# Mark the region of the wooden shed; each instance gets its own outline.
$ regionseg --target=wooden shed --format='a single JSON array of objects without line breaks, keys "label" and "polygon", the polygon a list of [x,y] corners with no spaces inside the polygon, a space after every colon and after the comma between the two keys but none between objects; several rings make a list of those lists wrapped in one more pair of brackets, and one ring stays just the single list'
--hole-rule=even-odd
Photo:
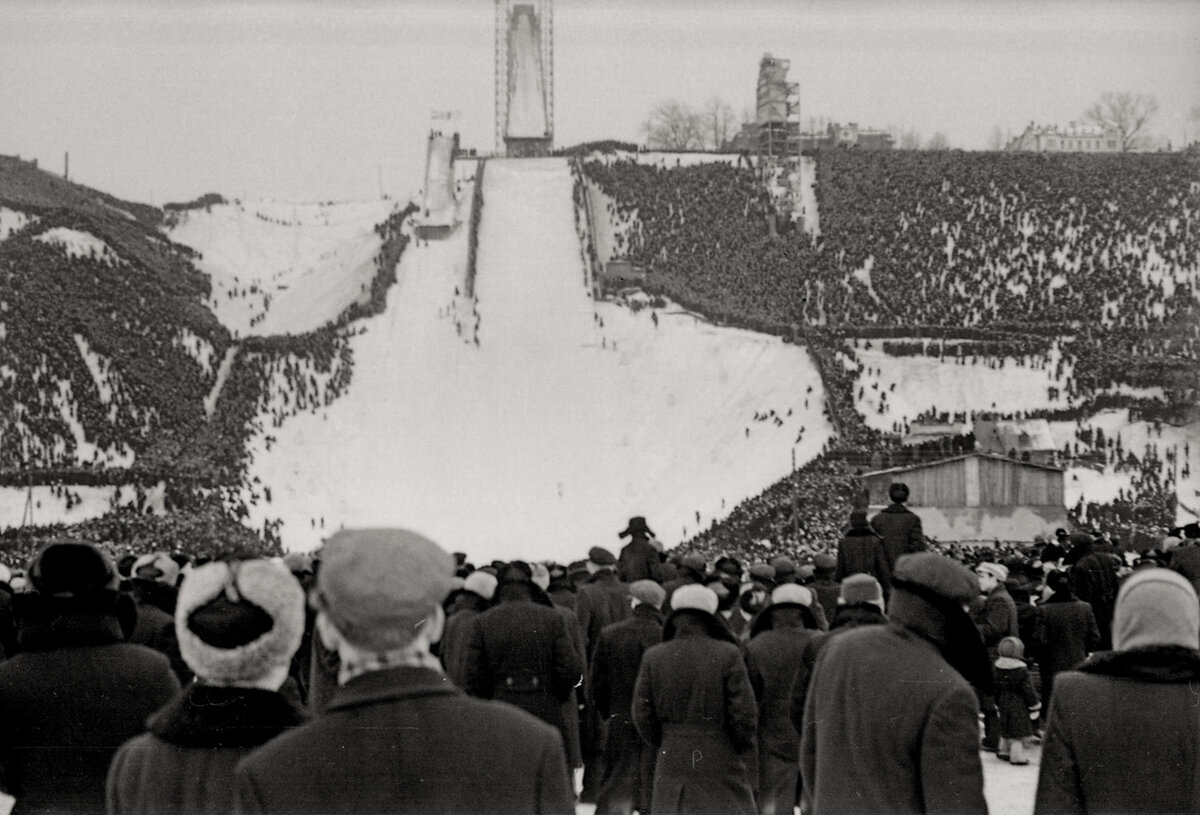
[{"label": "wooden shed", "polygon": [[1011,541],[1032,541],[1036,535],[1052,535],[1055,528],[1068,525],[1064,496],[1064,473],[1062,469],[1020,461],[988,453],[974,452],[953,458],[866,473],[863,477],[872,510],[878,511],[889,503],[888,489],[893,482],[904,482],[910,489],[909,508],[921,517],[925,534],[940,541],[978,542]]}]

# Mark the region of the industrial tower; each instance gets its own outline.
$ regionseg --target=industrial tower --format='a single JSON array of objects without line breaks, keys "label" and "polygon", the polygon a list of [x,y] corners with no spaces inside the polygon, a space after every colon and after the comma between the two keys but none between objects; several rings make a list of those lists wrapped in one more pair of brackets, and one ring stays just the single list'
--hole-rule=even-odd
[{"label": "industrial tower", "polygon": [[528,0],[524,2],[496,0],[495,41],[495,106],[496,152],[510,156],[544,156],[550,153],[553,140],[553,0]]}]

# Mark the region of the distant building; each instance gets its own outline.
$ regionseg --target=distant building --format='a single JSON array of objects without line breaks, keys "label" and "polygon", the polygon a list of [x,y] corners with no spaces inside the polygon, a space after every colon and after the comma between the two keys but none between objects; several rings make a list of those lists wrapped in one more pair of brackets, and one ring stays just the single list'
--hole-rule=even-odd
[{"label": "distant building", "polygon": [[974,429],[976,449],[1036,464],[1050,465],[1055,463],[1058,452],[1047,419],[1035,419],[1019,421],[976,419]]},{"label": "distant building", "polygon": [[963,436],[971,431],[967,423],[918,422],[911,425],[908,434],[901,439],[902,446],[916,446],[931,442]]},{"label": "distant building", "polygon": [[1049,535],[1054,529],[1067,525],[1063,470],[1015,460],[988,453],[975,452],[937,461],[870,472],[863,476],[870,506],[876,511],[889,504],[888,489],[892,482],[904,482],[910,489],[909,509],[921,517],[925,535],[944,542],[1032,541],[1036,535]]},{"label": "distant building", "polygon": [[1113,128],[1104,128],[1072,122],[1065,128],[1060,129],[1057,125],[1037,125],[1031,122],[1023,132],[1012,140],[1006,147],[1006,151],[1041,152],[1069,152],[1112,153],[1121,152],[1121,141],[1119,133]]},{"label": "distant building", "polygon": [[894,148],[894,141],[890,133],[886,131],[860,127],[855,121],[844,125],[837,123],[829,124],[824,133],[814,132],[800,134],[801,150],[817,150],[839,148],[856,148],[870,150],[885,150]]}]

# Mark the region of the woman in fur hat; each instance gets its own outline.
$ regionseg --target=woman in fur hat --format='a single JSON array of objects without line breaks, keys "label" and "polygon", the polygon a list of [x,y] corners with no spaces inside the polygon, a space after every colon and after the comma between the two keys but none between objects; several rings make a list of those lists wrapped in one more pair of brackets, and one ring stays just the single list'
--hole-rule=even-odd
[{"label": "woman in fur hat", "polygon": [[174,623],[183,659],[195,674],[197,681],[149,720],[149,732],[127,742],[114,757],[108,779],[108,814],[222,813],[232,811],[234,768],[239,760],[280,733],[303,722],[301,713],[278,690],[288,677],[288,668],[304,632],[304,593],[294,575],[281,563],[259,559],[229,562],[213,562],[190,571],[180,589]]},{"label": "woman in fur hat", "polygon": [[658,749],[651,810],[657,815],[676,813],[722,813],[752,815],[755,811],[749,763],[752,758],[757,728],[757,709],[749,676],[734,636],[718,615],[718,600],[715,592],[705,586],[691,585],[677,589],[672,599],[673,610],[664,627],[663,642],[645,651],[636,681],[632,713],[635,725],[644,740]]},{"label": "woman in fur hat", "polygon": [[1200,810],[1200,719],[1196,705],[1196,688],[1200,686],[1200,601],[1190,582],[1170,569],[1150,568],[1137,571],[1124,582],[1117,596],[1112,628],[1114,650],[1096,653],[1076,669],[1056,676],[1042,752],[1035,813],[1194,813]]}]

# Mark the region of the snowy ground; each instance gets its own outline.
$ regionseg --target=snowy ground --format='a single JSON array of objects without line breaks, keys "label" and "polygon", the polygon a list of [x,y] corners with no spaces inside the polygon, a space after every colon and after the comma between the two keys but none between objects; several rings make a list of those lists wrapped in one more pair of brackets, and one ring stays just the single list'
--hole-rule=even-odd
[{"label": "snowy ground", "polygon": [[352,342],[356,367],[349,393],[318,414],[302,414],[271,431],[277,441],[256,444],[252,472],[271,488],[272,502],[257,507],[251,524],[282,516],[285,546],[310,549],[339,525],[407,524],[481,560],[518,556],[574,559],[595,543],[614,547],[627,516],[643,513],[668,545],[712,521],[788,472],[816,454],[831,432],[822,415],[825,393],[806,350],[751,332],[715,327],[674,309],[634,312],[617,304],[593,303],[585,286],[571,204],[571,176],[563,160],[491,161],[487,170],[478,273],[479,346],[456,333],[453,320],[454,288],[466,256],[466,224],[446,241],[431,241],[406,251],[384,315],[363,322]]}]

